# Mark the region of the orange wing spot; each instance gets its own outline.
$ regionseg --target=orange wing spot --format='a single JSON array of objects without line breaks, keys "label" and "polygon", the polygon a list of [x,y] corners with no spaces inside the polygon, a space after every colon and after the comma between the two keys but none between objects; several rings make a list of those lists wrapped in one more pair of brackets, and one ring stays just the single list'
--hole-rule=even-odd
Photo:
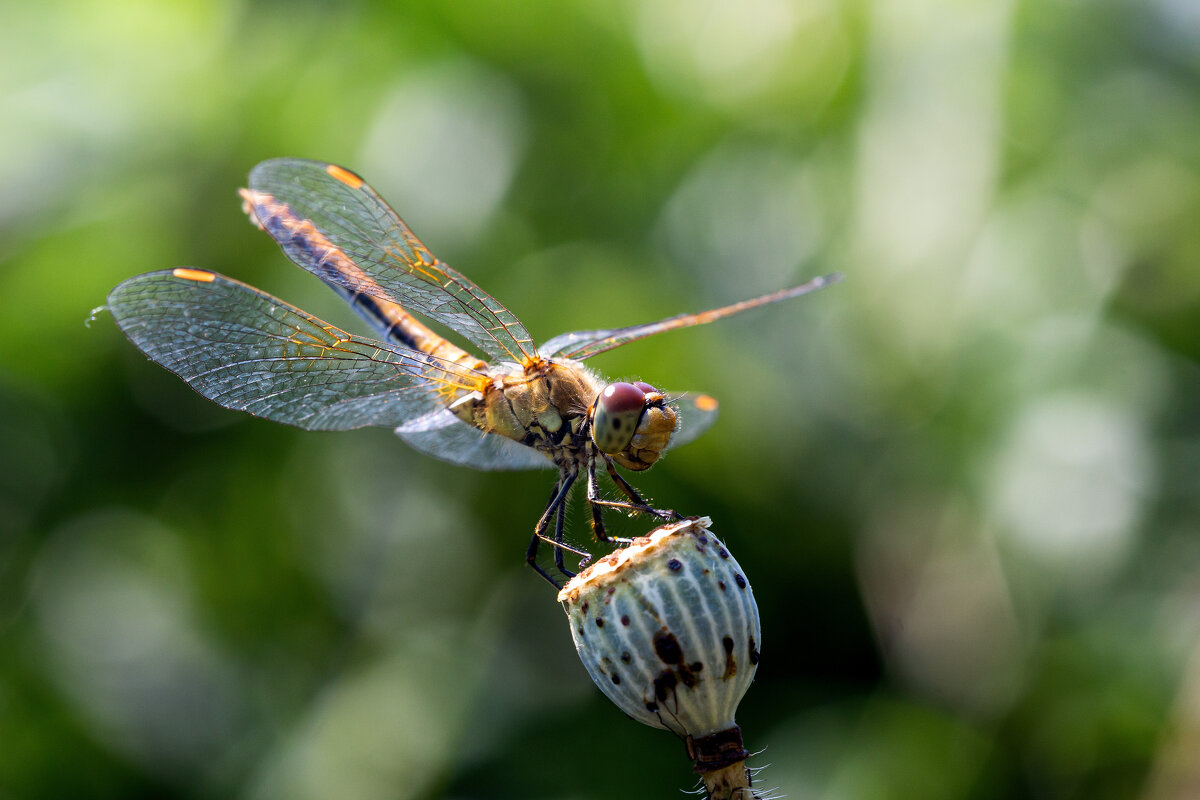
[{"label": "orange wing spot", "polygon": [[719,402],[712,396],[705,394],[700,394],[695,399],[695,404],[698,409],[705,412],[715,411],[719,407]]},{"label": "orange wing spot", "polygon": [[326,172],[332,177],[353,189],[360,189],[364,183],[363,179],[354,173],[336,165],[330,164],[325,167]]},{"label": "orange wing spot", "polygon": [[215,274],[207,271],[187,268],[177,268],[173,270],[173,277],[200,282],[213,282],[215,279]]}]

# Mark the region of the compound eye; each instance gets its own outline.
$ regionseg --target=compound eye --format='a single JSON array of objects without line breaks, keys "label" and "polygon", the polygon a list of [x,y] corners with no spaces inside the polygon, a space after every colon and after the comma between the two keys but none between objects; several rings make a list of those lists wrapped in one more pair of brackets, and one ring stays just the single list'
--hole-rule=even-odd
[{"label": "compound eye", "polygon": [[645,406],[645,391],[637,385],[624,382],[618,382],[606,386],[597,399],[592,424],[592,438],[601,451],[610,454],[617,454],[626,448],[632,439]]},{"label": "compound eye", "polygon": [[656,388],[649,384],[641,381],[637,381],[632,384],[640,389],[646,394],[659,393]]},{"label": "compound eye", "polygon": [[654,390],[647,384],[637,385],[624,382],[616,382],[605,387],[600,396],[600,407],[611,414],[623,414],[635,410],[640,411],[644,403],[645,387]]}]

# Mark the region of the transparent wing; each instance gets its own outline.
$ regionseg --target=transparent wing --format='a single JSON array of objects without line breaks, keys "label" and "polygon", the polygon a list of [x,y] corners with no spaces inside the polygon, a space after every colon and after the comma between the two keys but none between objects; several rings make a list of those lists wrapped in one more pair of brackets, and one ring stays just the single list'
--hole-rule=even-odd
[{"label": "transparent wing", "polygon": [[487,434],[465,423],[449,411],[442,409],[415,419],[397,428],[396,433],[409,445],[420,452],[448,462],[483,470],[518,470],[550,468],[554,466],[551,460],[533,448],[496,434]]},{"label": "transparent wing", "polygon": [[153,360],[182,377],[195,391],[225,407],[308,429],[336,430],[375,425],[393,427],[441,407],[468,392],[480,389],[489,381],[485,374],[419,352],[349,334],[248,285],[211,272],[189,269],[175,269],[144,274],[122,282],[108,295],[108,308],[127,337]]},{"label": "transparent wing", "polygon": [[841,274],[833,274],[812,279],[804,284],[729,305],[693,314],[679,315],[655,322],[618,329],[582,331],[563,334],[548,341],[539,351],[544,358],[564,357],[576,360],[582,360],[630,342],[669,330],[705,324],[757,307],[810,293],[841,280]]},{"label": "transparent wing", "polygon": [[670,393],[671,400],[670,405],[676,409],[679,419],[676,431],[672,435],[668,449],[674,449],[693,441],[710,428],[716,420],[719,412],[719,403],[713,396],[700,393],[689,393],[679,396]]},{"label": "transparent wing", "polygon": [[536,348],[518,318],[469,279],[438,260],[376,192],[357,175],[332,164],[294,159],[277,159],[259,163],[250,174],[250,190],[241,190],[248,214],[265,230],[273,236],[293,261],[324,280],[351,293],[361,293],[401,305],[455,330],[491,357],[523,364],[531,362]]}]

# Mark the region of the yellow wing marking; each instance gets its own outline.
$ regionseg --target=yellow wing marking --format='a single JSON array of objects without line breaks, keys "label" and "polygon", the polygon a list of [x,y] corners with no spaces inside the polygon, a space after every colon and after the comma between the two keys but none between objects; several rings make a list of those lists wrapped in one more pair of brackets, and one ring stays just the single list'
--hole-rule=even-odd
[{"label": "yellow wing marking", "polygon": [[172,273],[174,277],[182,279],[200,282],[212,282],[216,279],[214,273],[202,270],[186,268],[175,268]]},{"label": "yellow wing marking", "polygon": [[[432,258],[432,254],[427,251],[417,253],[421,259],[420,263],[413,262],[403,255],[396,252],[391,246],[385,248],[385,252],[392,258],[410,268],[413,273],[423,276],[426,281],[446,288],[455,282],[436,267],[436,260],[428,260],[425,256]],[[442,284],[442,277],[447,277],[446,283]],[[431,267],[434,271],[427,270],[422,267]]]}]

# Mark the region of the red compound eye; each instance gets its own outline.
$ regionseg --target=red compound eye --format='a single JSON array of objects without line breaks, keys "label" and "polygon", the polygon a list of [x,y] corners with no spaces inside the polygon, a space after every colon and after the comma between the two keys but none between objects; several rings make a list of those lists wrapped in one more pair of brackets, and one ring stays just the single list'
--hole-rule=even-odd
[{"label": "red compound eye", "polygon": [[[645,389],[633,384],[624,382],[618,382],[607,385],[602,393],[600,403],[601,407],[610,414],[625,414],[635,410],[641,410],[645,402]],[[641,386],[648,387],[648,383]]]},{"label": "red compound eye", "polygon": [[658,390],[650,384],[640,381],[638,381],[633,384],[640,389],[641,389],[644,394],[658,393]]},{"label": "red compound eye", "polygon": [[606,386],[597,399],[592,422],[592,438],[601,451],[610,454],[618,454],[630,444],[646,405],[646,395],[641,387],[627,382],[618,382]]}]

